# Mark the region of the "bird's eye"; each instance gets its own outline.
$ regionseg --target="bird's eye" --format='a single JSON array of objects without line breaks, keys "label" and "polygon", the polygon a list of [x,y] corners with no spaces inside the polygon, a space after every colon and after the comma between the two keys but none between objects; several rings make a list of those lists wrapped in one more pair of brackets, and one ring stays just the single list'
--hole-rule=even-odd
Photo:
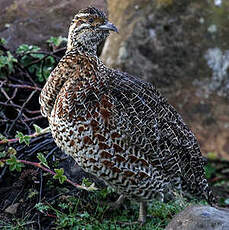
[{"label": "bird's eye", "polygon": [[93,23],[94,19],[93,18],[89,18],[88,22],[89,20],[89,23]]}]

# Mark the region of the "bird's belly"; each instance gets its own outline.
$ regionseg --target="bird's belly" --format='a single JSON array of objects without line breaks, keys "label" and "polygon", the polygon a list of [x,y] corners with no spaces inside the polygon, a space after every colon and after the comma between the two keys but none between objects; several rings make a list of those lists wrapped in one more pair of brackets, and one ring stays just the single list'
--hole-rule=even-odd
[{"label": "bird's belly", "polygon": [[49,122],[53,137],[57,145],[67,154],[73,157],[79,166],[86,171],[105,181],[109,185],[115,189],[119,194],[123,194],[126,196],[141,200],[151,200],[160,193],[163,193],[168,183],[164,179],[156,167],[155,169],[154,167],[139,155],[139,159],[137,153],[133,157],[133,146],[129,146],[117,141],[117,138],[111,139],[111,133],[107,133],[100,129],[99,131],[94,130],[90,120],[74,120],[74,124],[71,119],[65,119],[62,117],[53,116],[49,120]]}]

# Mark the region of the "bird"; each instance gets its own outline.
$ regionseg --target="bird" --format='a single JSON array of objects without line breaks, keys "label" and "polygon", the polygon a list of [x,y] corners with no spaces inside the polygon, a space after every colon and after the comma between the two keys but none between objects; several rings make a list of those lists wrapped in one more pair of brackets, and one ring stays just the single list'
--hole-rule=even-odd
[{"label": "bird", "polygon": [[110,68],[103,63],[97,55],[97,48],[109,36],[110,32],[118,32],[117,27],[109,21],[107,15],[101,10],[91,6],[79,11],[74,17],[69,28],[66,52],[50,75],[40,94],[39,101],[42,115],[47,118],[55,143],[66,153],[71,156],[83,170],[94,175],[116,191],[120,196],[116,204],[120,204],[125,197],[140,203],[138,222],[145,223],[147,211],[147,202],[157,199],[164,200],[165,195],[177,190],[207,200],[210,204],[214,203],[214,197],[206,178],[204,170],[205,160],[202,154],[196,137],[183,120],[181,116],[160,92],[150,83],[144,81],[140,78],[118,70]]}]

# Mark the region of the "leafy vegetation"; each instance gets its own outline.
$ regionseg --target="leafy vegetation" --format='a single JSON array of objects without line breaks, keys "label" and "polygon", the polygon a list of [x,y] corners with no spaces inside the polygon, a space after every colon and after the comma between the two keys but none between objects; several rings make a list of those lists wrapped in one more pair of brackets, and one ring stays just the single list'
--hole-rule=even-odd
[{"label": "leafy vegetation", "polygon": [[40,49],[39,47],[32,45],[28,45],[24,44],[20,46],[19,46],[15,53],[18,55],[20,64],[24,67],[27,67],[30,73],[35,73],[38,82],[43,82],[47,79],[53,68],[55,61],[54,57],[50,56],[51,55],[46,55],[43,53],[39,53]]}]

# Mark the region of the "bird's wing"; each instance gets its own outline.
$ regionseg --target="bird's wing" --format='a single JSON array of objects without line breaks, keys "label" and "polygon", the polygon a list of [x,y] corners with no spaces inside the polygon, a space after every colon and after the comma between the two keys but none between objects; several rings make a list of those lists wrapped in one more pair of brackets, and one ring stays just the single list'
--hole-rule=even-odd
[{"label": "bird's wing", "polygon": [[45,117],[49,117],[53,108],[56,98],[66,80],[67,80],[68,76],[72,70],[73,69],[69,67],[73,64],[71,62],[65,61],[69,58],[65,55],[60,61],[56,67],[51,73],[46,83],[41,92],[39,99],[41,114]]},{"label": "bird's wing", "polygon": [[[140,131],[143,136],[153,144],[160,143],[166,141],[175,147],[180,147],[190,151],[190,149],[198,146],[197,140],[191,131],[184,122],[180,115],[177,112],[157,90],[152,85],[135,78],[126,74],[117,72],[115,78],[110,78],[113,80],[109,85],[110,93],[114,101],[115,110],[119,111],[124,115],[124,119],[129,119],[128,123],[132,123],[131,128],[132,127]],[[200,152],[196,153],[199,157],[201,156]],[[139,132],[136,136],[140,136]],[[130,135],[134,135],[134,132]]]},{"label": "bird's wing", "polygon": [[181,177],[189,191],[195,194],[201,194],[204,189],[206,190],[206,197],[209,197],[209,189],[204,174],[204,168],[203,170],[204,161],[200,151],[198,143],[193,133],[192,132],[183,121],[181,117],[176,111],[158,91],[150,84],[146,83],[127,74],[116,72],[115,77],[111,77],[110,92],[114,101],[114,111],[123,117],[123,123],[128,124],[129,133],[127,133],[129,144],[137,146],[142,153],[157,167],[161,167],[161,172],[170,177]]}]

